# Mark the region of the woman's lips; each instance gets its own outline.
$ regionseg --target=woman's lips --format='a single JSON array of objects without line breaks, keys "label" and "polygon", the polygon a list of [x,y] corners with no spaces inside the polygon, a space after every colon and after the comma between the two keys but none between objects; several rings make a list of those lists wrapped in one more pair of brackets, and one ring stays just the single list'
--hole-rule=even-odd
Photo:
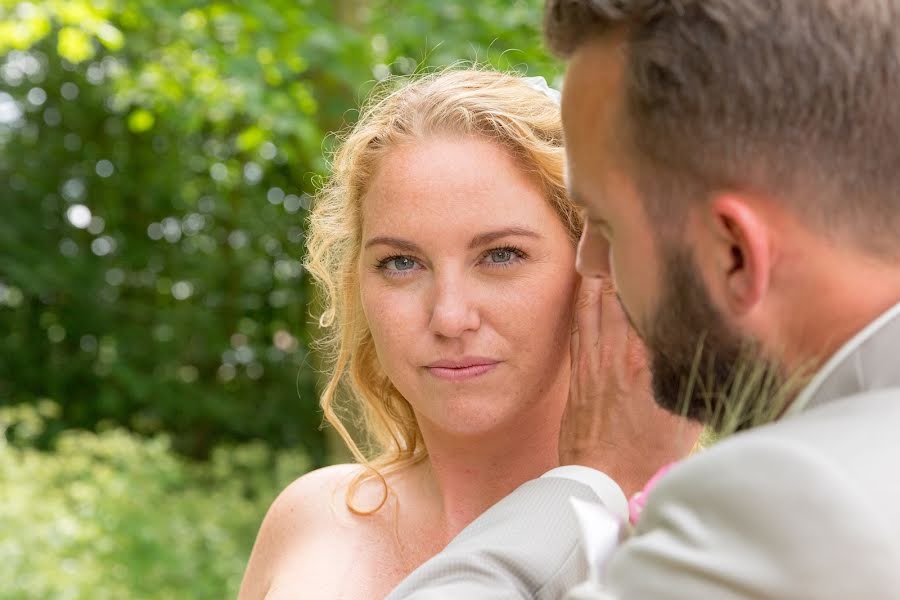
[{"label": "woman's lips", "polygon": [[436,377],[449,381],[462,381],[477,377],[487,373],[495,368],[500,362],[486,359],[469,360],[458,361],[439,361],[425,367],[429,373]]}]

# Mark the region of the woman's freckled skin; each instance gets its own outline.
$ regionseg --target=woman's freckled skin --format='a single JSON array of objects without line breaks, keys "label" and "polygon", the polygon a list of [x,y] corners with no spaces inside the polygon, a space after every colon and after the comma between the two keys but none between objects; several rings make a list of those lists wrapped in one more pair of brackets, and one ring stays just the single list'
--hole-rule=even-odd
[{"label": "woman's freckled skin", "polygon": [[[363,245],[359,266],[362,301],[381,365],[396,387],[412,405],[423,426],[459,433],[483,432],[515,419],[518,414],[546,399],[549,392],[566,385],[573,291],[575,284],[573,243],[553,207],[504,150],[486,141],[438,138],[394,149],[386,155],[363,200]],[[434,376],[428,366],[439,360],[465,360],[469,357],[498,364],[485,374],[457,381]],[[472,247],[474,236],[506,231],[512,232]],[[365,248],[367,241],[386,238],[403,241],[403,248],[393,243],[376,243]],[[565,394],[555,394],[564,403]]]}]

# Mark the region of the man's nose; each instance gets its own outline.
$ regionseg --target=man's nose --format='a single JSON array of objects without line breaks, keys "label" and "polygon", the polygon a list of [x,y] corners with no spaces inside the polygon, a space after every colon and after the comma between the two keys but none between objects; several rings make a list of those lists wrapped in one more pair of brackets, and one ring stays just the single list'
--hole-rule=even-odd
[{"label": "man's nose", "polygon": [[576,269],[584,277],[610,277],[609,253],[609,243],[605,236],[591,229],[585,223],[578,245],[576,260]]},{"label": "man's nose", "polygon": [[464,278],[458,275],[447,275],[436,279],[433,292],[433,297],[429,327],[432,332],[439,336],[449,338],[457,338],[467,331],[477,330],[480,325],[480,317],[474,298],[476,292],[471,282],[467,283]]}]

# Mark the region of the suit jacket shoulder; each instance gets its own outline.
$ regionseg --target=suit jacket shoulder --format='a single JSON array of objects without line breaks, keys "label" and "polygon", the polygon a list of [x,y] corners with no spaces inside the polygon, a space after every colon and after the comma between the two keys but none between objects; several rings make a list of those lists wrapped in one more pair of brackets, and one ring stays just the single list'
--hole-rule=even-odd
[{"label": "suit jacket shoulder", "polygon": [[793,418],[732,437],[673,469],[652,493],[635,533],[611,560],[607,572],[608,593],[621,598],[864,598],[887,598],[900,596],[900,513],[900,480],[894,476],[900,451],[900,388],[849,397],[803,413]]}]

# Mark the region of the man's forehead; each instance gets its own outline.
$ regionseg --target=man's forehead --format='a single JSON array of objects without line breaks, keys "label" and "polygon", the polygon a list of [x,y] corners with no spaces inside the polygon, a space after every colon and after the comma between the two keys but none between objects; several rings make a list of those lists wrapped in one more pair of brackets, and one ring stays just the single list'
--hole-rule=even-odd
[{"label": "man's forehead", "polygon": [[624,71],[625,63],[622,51],[622,42],[612,37],[608,39],[604,37],[587,42],[574,52],[568,65],[563,88],[561,109],[563,122],[568,134],[579,133],[589,134],[582,128],[586,125],[597,125],[603,123],[609,123],[622,111],[618,110],[624,99]]},{"label": "man's forehead", "polygon": [[591,201],[603,179],[601,173],[615,166],[617,152],[615,139],[621,130],[624,111],[620,110],[624,99],[624,62],[622,50],[624,38],[613,35],[588,41],[573,53],[566,75],[562,96],[562,111],[567,159],[566,181],[572,200],[583,209]]}]

